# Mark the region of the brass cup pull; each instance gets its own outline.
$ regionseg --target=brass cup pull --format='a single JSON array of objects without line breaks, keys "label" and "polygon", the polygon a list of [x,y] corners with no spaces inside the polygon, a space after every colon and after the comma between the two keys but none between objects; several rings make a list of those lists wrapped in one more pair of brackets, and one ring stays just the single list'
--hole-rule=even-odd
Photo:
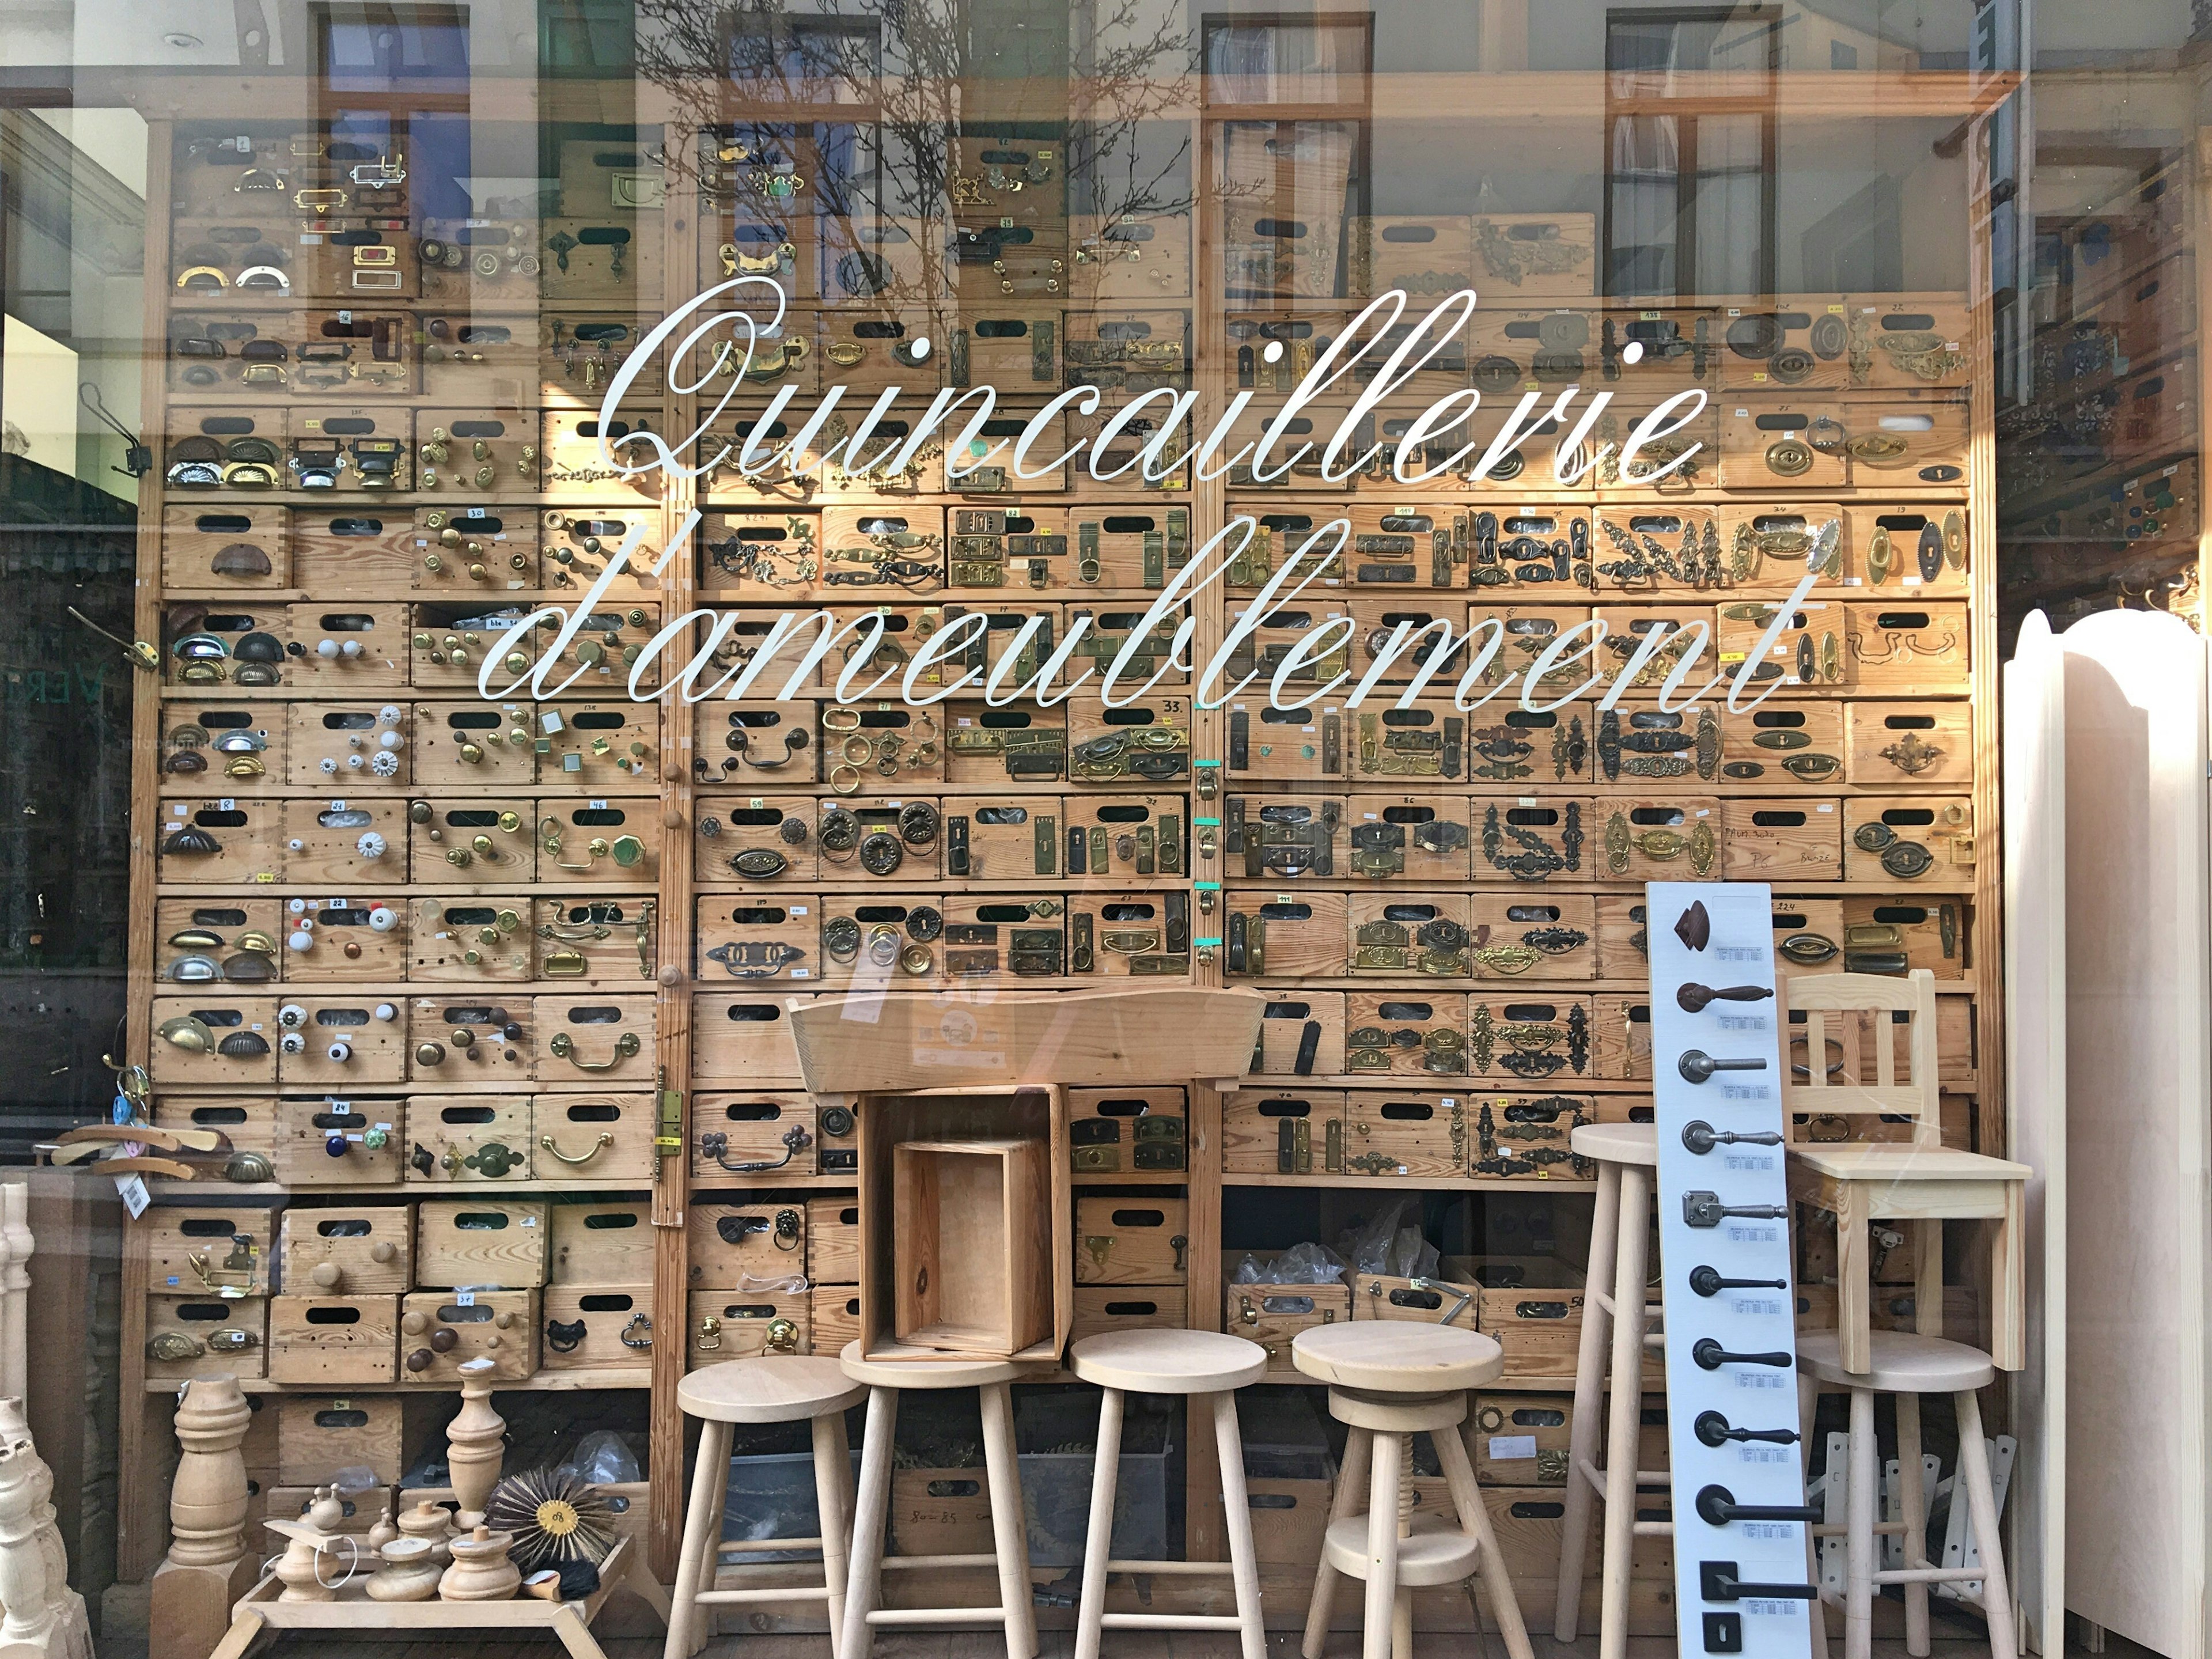
[{"label": "brass cup pull", "polygon": [[625,1060],[634,1057],[641,1050],[641,1041],[635,1032],[625,1031],[617,1039],[611,1056],[605,1061],[586,1061],[577,1057],[574,1041],[569,1033],[563,1031],[554,1035],[550,1046],[551,1054],[556,1058],[567,1060],[578,1069],[587,1071],[611,1070]]},{"label": "brass cup pull", "polygon": [[[609,1132],[601,1132],[590,1149],[581,1155],[570,1155],[561,1152],[550,1133],[540,1137],[540,1146],[564,1164],[580,1165],[589,1162],[613,1143],[614,1136]],[[556,1037],[556,1052],[560,1038]],[[634,1047],[629,1052],[636,1052]]]}]

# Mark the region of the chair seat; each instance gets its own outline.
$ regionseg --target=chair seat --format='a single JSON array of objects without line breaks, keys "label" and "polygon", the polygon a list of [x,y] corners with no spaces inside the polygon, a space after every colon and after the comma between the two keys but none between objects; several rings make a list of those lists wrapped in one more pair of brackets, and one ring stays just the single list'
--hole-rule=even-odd
[{"label": "chair seat", "polygon": [[863,1358],[858,1340],[844,1348],[836,1364],[851,1382],[866,1386],[911,1390],[965,1389],[1021,1380],[1038,1373],[1038,1366],[1006,1361],[954,1358],[872,1361]]},{"label": "chair seat", "polygon": [[[1414,1520],[1413,1537],[1398,1540],[1397,1583],[1407,1588],[1420,1588],[1459,1583],[1475,1572],[1480,1547],[1475,1538],[1436,1519],[1424,1517]],[[1364,1582],[1368,1569],[1368,1518],[1363,1514],[1332,1522],[1327,1529],[1324,1554],[1328,1563],[1346,1576]]]},{"label": "chair seat", "polygon": [[866,1389],[847,1377],[836,1361],[823,1358],[791,1357],[756,1357],[723,1362],[687,1373],[678,1383],[679,1409],[693,1418],[730,1423],[774,1423],[799,1421],[847,1409],[866,1400]]},{"label": "chair seat", "polygon": [[1601,1123],[1576,1127],[1571,1133],[1571,1148],[1576,1155],[1603,1162],[1656,1167],[1657,1161],[1656,1124],[1622,1123]]},{"label": "chair seat", "polygon": [[1176,1395],[1205,1394],[1233,1390],[1258,1382],[1267,1372],[1266,1350],[1245,1339],[1219,1333],[1170,1329],[1143,1329],[1094,1335],[1079,1340],[1070,1350],[1070,1370],[1083,1382],[1130,1392]]},{"label": "chair seat", "polygon": [[1390,1320],[1375,1320],[1321,1326],[1299,1332],[1292,1343],[1296,1369],[1317,1381],[1371,1392],[1430,1395],[1480,1387],[1496,1381],[1503,1373],[1502,1346],[1492,1337],[1456,1328]]},{"label": "chair seat", "polygon": [[1876,1330],[1870,1333],[1872,1364],[1865,1373],[1849,1372],[1841,1366],[1839,1334],[1833,1331],[1800,1333],[1796,1338],[1798,1368],[1825,1383],[1887,1393],[1951,1394],[1979,1389],[1993,1382],[1996,1370],[1989,1354],[1963,1344],[1916,1334]]}]

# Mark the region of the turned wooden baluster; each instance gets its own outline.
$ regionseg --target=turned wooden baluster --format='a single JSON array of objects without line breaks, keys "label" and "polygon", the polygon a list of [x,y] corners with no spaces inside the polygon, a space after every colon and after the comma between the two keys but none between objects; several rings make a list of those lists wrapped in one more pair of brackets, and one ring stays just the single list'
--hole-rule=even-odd
[{"label": "turned wooden baluster", "polygon": [[182,1454],[171,1487],[172,1547],[153,1579],[149,1659],[205,1659],[227,1632],[232,1603],[251,1588],[256,1574],[244,1533],[248,1501],[247,1477],[240,1448],[251,1419],[251,1408],[234,1376],[221,1375],[186,1382],[176,1415],[175,1430]]},{"label": "turned wooden baluster", "polygon": [[21,1399],[27,1392],[27,1302],[31,1281],[27,1263],[34,1250],[34,1240],[27,1221],[28,1188],[21,1184],[0,1185],[0,1240],[5,1240],[5,1259],[0,1261],[0,1395]]},{"label": "turned wooden baluster", "polygon": [[482,1525],[489,1495],[498,1482],[503,1462],[504,1420],[491,1406],[493,1360],[480,1358],[461,1364],[463,1406],[448,1429],[449,1480],[459,1505],[455,1525],[465,1533]]}]

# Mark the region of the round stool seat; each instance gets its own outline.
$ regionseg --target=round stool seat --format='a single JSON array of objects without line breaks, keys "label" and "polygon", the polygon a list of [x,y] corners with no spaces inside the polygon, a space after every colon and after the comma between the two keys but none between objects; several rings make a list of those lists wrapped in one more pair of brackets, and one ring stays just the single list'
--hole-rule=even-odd
[{"label": "round stool seat", "polygon": [[[1397,1542],[1397,1582],[1402,1587],[1419,1588],[1456,1583],[1476,1571],[1480,1547],[1476,1538],[1437,1522],[1416,1518],[1412,1536]],[[1368,1516],[1356,1516],[1332,1522],[1327,1528],[1324,1557],[1328,1564],[1348,1577],[1365,1581],[1370,1563]]]},{"label": "round stool seat", "polygon": [[1571,1133],[1571,1149],[1576,1155],[1602,1162],[1656,1167],[1657,1161],[1656,1124],[1604,1123],[1576,1127]]},{"label": "round stool seat", "polygon": [[866,1400],[866,1389],[848,1379],[834,1359],[803,1357],[755,1357],[719,1363],[686,1374],[678,1387],[680,1410],[693,1418],[727,1423],[762,1424],[800,1421],[844,1410]]},{"label": "round stool seat", "polygon": [[1435,1432],[1464,1422],[1467,1413],[1467,1395],[1460,1390],[1433,1395],[1371,1393],[1332,1386],[1328,1396],[1330,1413],[1336,1420],[1352,1426],[1385,1433]]},{"label": "round stool seat", "polygon": [[1035,1373],[1036,1366],[1005,1361],[957,1358],[870,1361],[863,1358],[859,1340],[848,1344],[836,1363],[845,1377],[860,1385],[907,1390],[928,1390],[964,1389],[1020,1380]]},{"label": "round stool seat", "polygon": [[1090,1336],[1074,1344],[1070,1351],[1070,1370],[1083,1382],[1129,1392],[1176,1395],[1210,1394],[1237,1389],[1258,1382],[1267,1370],[1266,1350],[1243,1338],[1218,1333],[1168,1329],[1143,1329]]},{"label": "round stool seat", "polygon": [[1474,1331],[1400,1321],[1377,1320],[1327,1325],[1299,1331],[1292,1345],[1296,1369],[1317,1381],[1367,1392],[1431,1395],[1480,1387],[1496,1381],[1503,1373],[1503,1351],[1497,1340]]},{"label": "round stool seat", "polygon": [[1882,1393],[1914,1394],[1956,1394],[1980,1389],[1993,1382],[1996,1370],[1990,1355],[1966,1345],[1932,1336],[1877,1330],[1871,1333],[1871,1367],[1865,1372],[1845,1371],[1841,1364],[1839,1334],[1833,1331],[1800,1333],[1797,1338],[1798,1368],[1825,1383]]}]

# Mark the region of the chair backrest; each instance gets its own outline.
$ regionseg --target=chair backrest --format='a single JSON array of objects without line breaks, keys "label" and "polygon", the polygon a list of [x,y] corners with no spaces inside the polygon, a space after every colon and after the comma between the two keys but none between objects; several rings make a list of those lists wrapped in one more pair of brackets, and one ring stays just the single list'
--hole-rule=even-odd
[{"label": "chair backrest", "polygon": [[[1889,1115],[1910,1120],[1910,1144],[1933,1148],[1942,1145],[1935,978],[1924,969],[1901,977],[1852,973],[1779,975],[1781,1033],[1789,1073],[1784,1089],[1786,1133],[1792,1141],[1808,1138],[1798,1117]],[[1907,1074],[1899,1075],[1901,1048]]]}]

